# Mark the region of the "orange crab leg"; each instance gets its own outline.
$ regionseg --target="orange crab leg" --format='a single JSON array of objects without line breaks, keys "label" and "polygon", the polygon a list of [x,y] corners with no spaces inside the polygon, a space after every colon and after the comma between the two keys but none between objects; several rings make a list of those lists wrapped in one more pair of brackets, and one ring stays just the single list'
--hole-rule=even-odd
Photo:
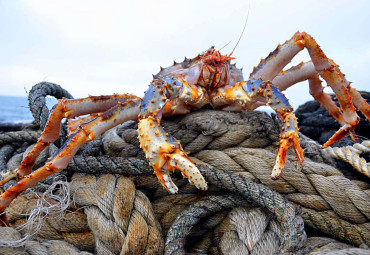
[{"label": "orange crab leg", "polygon": [[306,33],[300,33],[304,40],[304,44],[308,51],[314,64],[316,69],[320,75],[333,90],[337,97],[343,113],[343,119],[345,123],[322,147],[326,147],[338,141],[344,137],[352,132],[359,121],[359,118],[352,103],[350,95],[347,88],[349,87],[350,83],[346,79],[344,75],[340,70],[333,60],[328,59],[314,39]]},{"label": "orange crab leg", "polygon": [[301,62],[301,63],[286,70],[281,71],[272,81],[273,85],[279,89],[281,91],[283,91],[299,82],[307,80],[314,75],[318,74],[311,60],[307,62]]},{"label": "orange crab leg", "polygon": [[260,63],[254,69],[250,75],[250,78],[261,79],[265,81],[272,81],[283,69],[291,60],[294,56],[304,48],[304,42],[302,38],[298,32],[293,35],[294,36],[283,44],[279,46],[264,59],[261,59]]},{"label": "orange crab leg", "polygon": [[[367,116],[369,116],[370,108],[368,104],[363,99],[360,94],[350,89],[350,84],[333,60],[328,59],[314,39],[306,33],[297,32],[290,40],[286,41],[283,45],[279,45],[266,59],[261,60],[260,64],[255,68],[251,74],[250,78],[260,78],[263,80],[271,80],[277,84],[280,89],[285,89],[290,86],[295,82],[309,78],[318,73],[333,90],[337,97],[341,107],[340,111],[326,98],[321,98],[321,102],[327,104],[326,108],[330,109],[331,113],[340,120],[342,126],[322,147],[326,147],[338,141],[350,133],[353,139],[356,139],[353,131],[355,127],[359,122],[359,118],[352,103],[351,95],[355,105]],[[281,71],[284,66],[303,48],[306,48],[312,60],[312,65],[310,62],[302,64],[285,71]],[[321,93],[314,92],[318,95]]]},{"label": "orange crab leg", "polygon": [[[328,94],[323,91],[324,89],[319,78],[319,74],[315,69],[312,60],[308,62],[304,63],[303,62],[298,65],[291,68],[285,71],[281,71],[278,76],[275,77],[272,82],[280,91],[284,90],[300,81],[308,80],[310,88],[310,93],[320,104],[322,106],[338,121],[341,126],[347,125],[344,120],[342,111],[337,106]],[[358,91],[348,85],[347,88],[353,103],[369,120],[370,116],[370,106]],[[350,134],[354,141],[359,141],[353,130]],[[344,136],[347,134],[343,134],[343,138]]]},{"label": "orange crab leg", "polygon": [[[312,61],[304,63],[303,62],[298,65],[291,68],[285,71],[281,71],[272,81],[275,87],[277,87],[280,91],[284,90],[300,81],[309,80],[310,93],[314,98],[317,101],[338,121],[341,126],[347,125],[344,120],[342,111],[337,106],[328,94],[323,91],[324,89],[321,83],[322,83]],[[354,141],[357,141],[357,137],[352,130],[351,136]],[[354,91],[358,93],[355,89]]]},{"label": "orange crab leg", "polygon": [[289,147],[293,147],[296,155],[297,161],[297,167],[301,172],[304,162],[304,158],[302,150],[299,143],[298,127],[297,123],[297,119],[294,114],[293,110],[284,94],[279,91],[278,89],[268,82],[266,85],[265,93],[268,103],[272,108],[281,118],[283,122],[282,132],[280,136],[279,148],[278,150],[274,167],[272,171],[271,177],[275,179],[279,178],[282,173],[283,168],[285,163],[287,151]]},{"label": "orange crab leg", "polygon": [[275,164],[271,175],[273,179],[277,179],[282,173],[283,168],[285,164],[287,151],[291,146],[294,150],[296,155],[298,169],[301,170],[304,162],[304,158],[302,150],[299,143],[297,120],[293,112],[293,110],[284,94],[281,92],[269,81],[265,82],[261,79],[254,79],[252,78],[247,81],[242,81],[237,83],[232,87],[224,89],[219,89],[210,95],[210,100],[212,105],[226,110],[239,112],[243,109],[250,110],[267,103],[281,118],[283,122],[282,131],[280,137],[280,144],[277,155]]},{"label": "orange crab leg", "polygon": [[[324,89],[321,84],[322,83],[320,79],[318,74],[315,75],[309,78],[309,81],[310,93],[315,99],[317,101],[338,121],[340,125],[345,126],[346,124],[343,118],[343,114],[341,110],[337,106],[328,94],[324,93],[323,89]],[[351,133],[351,138],[355,141],[358,139],[353,130]],[[342,138],[345,136],[344,134]]]},{"label": "orange crab leg", "polygon": [[73,118],[72,119],[68,119],[68,135],[72,134],[73,133],[82,125],[89,122],[90,121],[98,115],[97,113],[93,113],[86,116]]},{"label": "orange crab leg", "polygon": [[302,171],[304,159],[302,150],[299,143],[297,120],[295,116],[292,112],[287,112],[280,117],[283,121],[282,133],[280,137],[279,147],[274,167],[272,171],[271,178],[275,179],[279,178],[282,172],[285,163],[287,151],[289,147],[293,147],[296,155],[297,161],[297,166],[298,170]]},{"label": "orange crab leg", "polygon": [[83,125],[76,131],[70,135],[68,139],[55,156],[44,166],[26,176],[16,184],[4,192],[0,197],[0,213],[3,212],[13,199],[28,188],[43,180],[47,177],[56,173],[66,168],[71,159],[82,145],[115,126],[129,120],[136,120],[140,110],[141,99],[137,98],[133,100],[128,100],[124,103],[119,103],[115,106],[91,120],[90,122]]},{"label": "orange crab leg", "polygon": [[[42,134],[37,143],[34,147],[22,161],[20,166],[15,170],[9,171],[2,176],[4,177],[0,182],[0,186],[2,185],[11,179],[16,177],[21,180],[26,175],[30,174],[36,159],[43,150],[51,143],[58,139],[61,126],[61,120],[64,118],[70,118],[91,113],[104,112],[119,102],[123,102],[130,100],[138,99],[138,97],[131,95],[113,95],[111,96],[90,96],[87,98],[73,100],[65,99],[60,99],[56,105],[51,109],[49,118]],[[73,126],[72,129],[76,130],[79,127]]]},{"label": "orange crab leg", "polygon": [[357,90],[353,88],[349,85],[347,86],[348,90],[348,91],[352,99],[353,104],[362,112],[368,121],[370,121],[370,106]]}]

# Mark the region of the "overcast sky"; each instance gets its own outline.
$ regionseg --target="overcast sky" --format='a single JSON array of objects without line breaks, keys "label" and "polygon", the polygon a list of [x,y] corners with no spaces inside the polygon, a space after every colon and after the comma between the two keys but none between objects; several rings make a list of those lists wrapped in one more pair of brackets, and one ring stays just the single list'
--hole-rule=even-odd
[{"label": "overcast sky", "polygon": [[[0,0],[0,95],[26,96],[26,92],[35,84],[41,81],[50,81],[61,85],[69,91],[75,98],[96,95],[118,93],[133,93],[141,97],[152,77],[152,73],[157,73],[161,65],[165,67],[171,65],[173,60],[182,61],[184,56],[193,57],[214,45],[219,48],[232,41],[222,52],[226,54],[232,50],[241,32],[247,15],[249,2],[250,6],[249,20],[243,37],[234,53],[238,67],[243,67],[246,79],[254,66],[280,43],[288,39],[298,30],[308,32],[318,41],[325,53],[339,65],[349,81],[359,90],[369,90],[370,44],[370,21],[369,17],[370,1],[366,0],[344,1],[290,1],[286,0],[274,1],[249,0],[237,1],[171,1],[167,0],[153,1],[71,1],[67,0],[57,1],[40,0],[10,1]],[[308,91],[308,85],[305,81],[289,89],[286,94],[294,108],[311,98]],[[293,63],[309,59],[307,52],[298,54]]]}]

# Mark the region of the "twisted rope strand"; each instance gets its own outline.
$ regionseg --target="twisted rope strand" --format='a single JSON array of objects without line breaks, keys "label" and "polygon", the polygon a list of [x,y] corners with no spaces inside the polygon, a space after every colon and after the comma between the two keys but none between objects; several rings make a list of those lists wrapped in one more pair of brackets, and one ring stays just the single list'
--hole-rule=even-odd
[{"label": "twisted rope strand", "polygon": [[370,140],[366,140],[361,143],[356,143],[352,146],[340,147],[328,147],[324,149],[327,152],[333,157],[337,159],[340,159],[352,165],[356,170],[370,178],[370,163],[366,162],[365,158],[360,157],[360,154],[365,153],[369,153],[370,151]]}]

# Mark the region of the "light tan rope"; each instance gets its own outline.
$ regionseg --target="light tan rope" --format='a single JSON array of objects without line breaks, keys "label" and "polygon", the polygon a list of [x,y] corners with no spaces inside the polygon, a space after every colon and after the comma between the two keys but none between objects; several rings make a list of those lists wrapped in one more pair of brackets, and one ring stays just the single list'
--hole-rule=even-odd
[{"label": "light tan rope", "polygon": [[361,143],[356,143],[352,146],[340,147],[328,147],[324,149],[327,152],[333,157],[347,162],[353,166],[356,170],[370,178],[370,163],[366,162],[365,158],[361,157],[360,158],[360,154],[365,153],[369,153],[370,151],[370,140],[366,140]]},{"label": "light tan rope", "polygon": [[150,201],[142,192],[136,189],[134,184],[127,177],[118,177],[106,174],[98,178],[90,175],[86,176],[76,173],[72,179],[71,189],[75,203],[80,206],[84,206],[84,210],[87,216],[88,223],[95,237],[96,248],[97,254],[160,254],[163,249],[163,242],[159,223],[154,216]]}]

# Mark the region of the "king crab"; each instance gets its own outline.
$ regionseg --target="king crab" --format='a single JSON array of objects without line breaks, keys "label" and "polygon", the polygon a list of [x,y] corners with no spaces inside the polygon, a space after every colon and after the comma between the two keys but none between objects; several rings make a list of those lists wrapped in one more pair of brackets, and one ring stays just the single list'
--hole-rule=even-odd
[{"label": "king crab", "polygon": [[[280,45],[255,67],[248,80],[244,80],[241,69],[230,63],[233,59],[232,54],[223,55],[212,47],[203,53],[192,59],[186,59],[181,63],[175,63],[167,68],[161,68],[160,72],[154,76],[143,98],[128,94],[107,96],[91,96],[81,99],[60,99],[52,109],[44,130],[37,143],[24,159],[19,167],[4,174],[0,186],[13,178],[18,178],[18,183],[0,195],[0,213],[4,211],[13,199],[28,188],[47,177],[64,169],[81,146],[110,129],[128,120],[138,120],[138,138],[148,160],[163,187],[171,193],[176,193],[178,189],[171,179],[169,172],[178,169],[197,189],[206,190],[207,184],[196,166],[187,156],[180,143],[164,130],[160,125],[161,117],[179,114],[185,114],[209,104],[216,109],[237,112],[244,110],[252,110],[267,103],[283,121],[278,152],[271,176],[275,179],[281,175],[285,161],[288,148],[293,146],[297,159],[298,170],[302,168],[304,159],[299,142],[297,120],[287,99],[281,91],[301,81],[308,80],[311,95],[343,126],[322,146],[327,147],[349,134],[356,140],[354,129],[359,121],[354,105],[370,120],[370,106],[350,84],[333,60],[327,58],[314,39],[306,33],[297,32],[291,39]],[[69,138],[54,157],[42,167],[31,173],[32,168],[41,151],[59,137],[62,118],[68,118]],[[294,56],[305,48],[308,52],[312,61],[305,62],[284,71],[283,68],[291,61]],[[323,78],[336,94],[340,104],[340,109],[323,90],[319,76]],[[76,118],[83,115],[88,116]]]}]

